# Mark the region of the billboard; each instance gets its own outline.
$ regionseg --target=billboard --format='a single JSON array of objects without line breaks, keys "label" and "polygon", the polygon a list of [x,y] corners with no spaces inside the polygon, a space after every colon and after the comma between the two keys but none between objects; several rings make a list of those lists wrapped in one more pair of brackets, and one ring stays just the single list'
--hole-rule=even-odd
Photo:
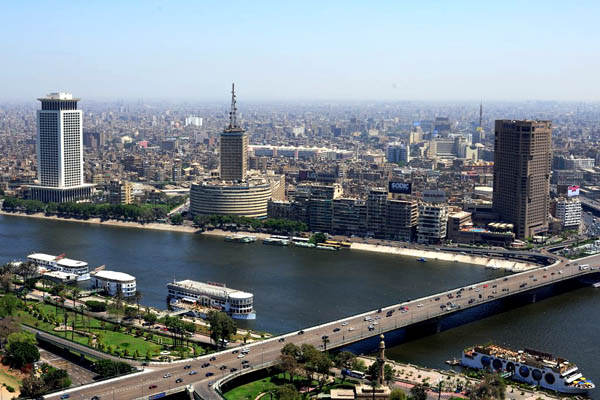
[{"label": "billboard", "polygon": [[568,189],[567,193],[568,197],[572,197],[577,196],[579,195],[579,191],[580,187],[577,185],[573,185],[575,186],[569,186]]},{"label": "billboard", "polygon": [[390,181],[389,184],[389,189],[388,189],[390,193],[403,194],[411,194],[412,187],[412,183],[398,182]]}]

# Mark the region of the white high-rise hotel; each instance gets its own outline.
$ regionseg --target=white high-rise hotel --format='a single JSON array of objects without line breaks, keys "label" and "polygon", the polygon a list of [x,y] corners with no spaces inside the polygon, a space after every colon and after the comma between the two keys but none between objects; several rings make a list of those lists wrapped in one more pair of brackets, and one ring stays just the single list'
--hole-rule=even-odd
[{"label": "white high-rise hotel", "polygon": [[91,197],[93,185],[84,183],[82,132],[82,111],[77,108],[78,99],[67,93],[52,93],[43,98],[39,98],[42,108],[37,111],[37,122],[38,126],[37,145],[38,175],[39,185],[29,186],[31,198],[47,202],[65,202],[82,200]]}]

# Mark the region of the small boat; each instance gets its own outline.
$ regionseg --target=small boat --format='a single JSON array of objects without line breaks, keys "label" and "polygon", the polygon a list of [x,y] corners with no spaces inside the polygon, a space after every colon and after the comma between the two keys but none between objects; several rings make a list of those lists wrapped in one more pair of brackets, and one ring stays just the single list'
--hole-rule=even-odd
[{"label": "small boat", "polygon": [[593,287],[596,288],[600,288],[600,282],[597,282],[593,284]]},{"label": "small boat", "polygon": [[303,242],[293,242],[295,246],[299,247],[310,248],[314,248],[317,246],[313,243]]},{"label": "small boat", "polygon": [[288,246],[290,242],[289,240],[274,238],[270,237],[272,238],[265,238],[262,243],[268,245],[284,246]]},{"label": "small boat", "polygon": [[326,245],[317,245],[316,248],[322,250],[335,251],[339,250],[339,247],[337,247]]},{"label": "small boat", "polygon": [[427,262],[427,259],[423,257],[421,257],[417,259],[417,261],[422,262]]},{"label": "small boat", "polygon": [[450,360],[446,360],[445,363],[452,366],[456,366],[461,364],[461,361],[456,358],[454,358]]},{"label": "small boat", "polygon": [[225,237],[225,241],[229,242],[242,243],[251,243],[256,241],[256,237],[252,236],[251,236],[231,235],[233,236],[227,236]]}]

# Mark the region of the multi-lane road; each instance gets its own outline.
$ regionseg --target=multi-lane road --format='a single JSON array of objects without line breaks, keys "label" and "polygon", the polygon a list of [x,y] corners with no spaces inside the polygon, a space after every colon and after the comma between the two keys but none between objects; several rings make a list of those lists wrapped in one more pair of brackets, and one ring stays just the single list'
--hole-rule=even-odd
[{"label": "multi-lane road", "polygon": [[[66,391],[72,399],[90,399],[94,396],[104,399],[136,399],[164,392],[177,387],[192,385],[198,394],[205,399],[217,399],[221,397],[214,391],[214,382],[247,365],[251,368],[275,361],[280,354],[281,349],[287,342],[299,345],[307,343],[321,349],[325,345],[329,348],[335,348],[416,323],[526,291],[556,282],[591,273],[597,273],[600,262],[600,255],[574,261],[562,259],[552,265],[463,287],[390,306],[280,336],[246,346],[249,351],[247,355],[241,355],[241,348],[226,350],[192,360],[150,365],[143,372]],[[51,399],[59,398],[63,392],[45,397]],[[586,264],[590,265],[586,270],[580,267]]]}]

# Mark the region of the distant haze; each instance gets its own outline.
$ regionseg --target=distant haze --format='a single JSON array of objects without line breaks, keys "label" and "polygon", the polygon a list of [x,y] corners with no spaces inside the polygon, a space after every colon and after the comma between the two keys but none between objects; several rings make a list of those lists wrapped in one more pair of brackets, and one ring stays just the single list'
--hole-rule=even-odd
[{"label": "distant haze", "polygon": [[67,91],[86,99],[178,99],[215,100],[227,97],[231,82],[235,81],[241,97],[248,101],[313,100],[514,100],[540,99],[587,101],[600,99],[600,25],[597,20],[600,10],[599,1],[560,2],[556,1],[296,1],[74,1],[5,2],[0,13],[0,99],[33,99],[49,92]]}]

